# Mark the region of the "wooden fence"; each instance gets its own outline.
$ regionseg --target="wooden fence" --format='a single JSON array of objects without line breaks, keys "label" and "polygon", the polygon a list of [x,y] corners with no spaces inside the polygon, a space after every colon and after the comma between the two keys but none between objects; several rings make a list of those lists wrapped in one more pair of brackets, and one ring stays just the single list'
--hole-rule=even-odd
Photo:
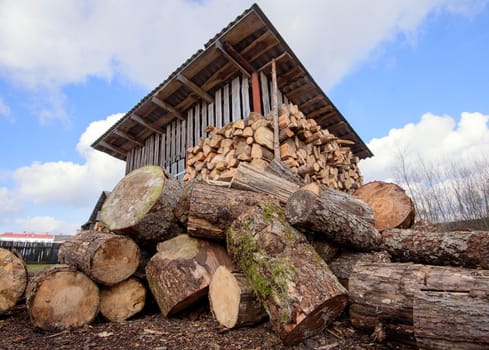
[{"label": "wooden fence", "polygon": [[61,243],[33,242],[24,242],[4,241],[0,241],[0,247],[10,250],[16,250],[23,258],[26,263],[30,264],[35,263],[50,264],[54,264],[58,262],[58,253]]}]

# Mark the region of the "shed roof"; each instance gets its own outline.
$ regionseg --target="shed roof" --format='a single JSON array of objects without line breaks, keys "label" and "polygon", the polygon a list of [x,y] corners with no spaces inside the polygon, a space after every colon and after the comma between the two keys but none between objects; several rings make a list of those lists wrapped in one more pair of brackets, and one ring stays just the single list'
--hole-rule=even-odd
[{"label": "shed roof", "polygon": [[176,118],[183,118],[182,114],[196,102],[208,98],[218,89],[235,77],[242,74],[248,76],[254,71],[262,71],[267,74],[271,71],[271,59],[276,59],[278,89],[293,103],[297,105],[307,118],[313,118],[324,128],[341,138],[356,142],[351,147],[353,153],[362,159],[372,156],[371,152],[351,126],[318,85],[262,11],[255,3],[218,33],[160,84],[141,100],[116,123],[93,143],[92,147],[123,160],[132,148],[142,146],[145,139],[155,132],[165,133],[163,127]]}]

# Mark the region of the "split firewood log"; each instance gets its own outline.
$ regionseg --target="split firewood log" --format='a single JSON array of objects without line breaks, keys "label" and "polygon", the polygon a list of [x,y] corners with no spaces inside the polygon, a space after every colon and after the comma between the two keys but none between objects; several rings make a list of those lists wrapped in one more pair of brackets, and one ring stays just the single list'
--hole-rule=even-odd
[{"label": "split firewood log", "polygon": [[182,231],[175,216],[174,211],[182,192],[181,186],[175,178],[159,166],[144,166],[133,171],[124,177],[116,186],[104,203],[101,213],[101,218],[111,231],[121,234],[130,236],[137,241],[151,240],[156,241],[167,239],[174,236]]},{"label": "split firewood log", "polygon": [[413,226],[415,215],[414,203],[401,187],[396,184],[379,181],[375,181],[363,185],[352,194],[365,202],[372,208],[375,221],[375,227],[380,231],[386,229],[401,228],[405,229]]},{"label": "split firewood log", "polygon": [[91,277],[95,282],[107,285],[113,285],[122,281],[128,278],[137,270],[140,260],[140,250],[136,243],[129,237],[108,233],[93,231],[81,231],[61,245],[58,255],[59,263],[73,265]]},{"label": "split firewood log", "polygon": [[244,326],[257,324],[267,318],[268,315],[243,274],[239,272],[230,270],[224,266],[219,266],[215,272],[211,280],[209,287],[209,301],[212,314],[219,324],[229,329]]},{"label": "split firewood log", "polygon": [[96,284],[86,275],[82,272],[76,270],[74,266],[64,265],[56,265],[47,268],[35,275],[29,282],[26,292],[26,303],[28,312],[33,325],[39,328],[52,331],[70,329],[80,327],[91,323],[94,319],[99,309],[99,290]]},{"label": "split firewood log", "polygon": [[0,315],[8,311],[18,303],[24,294],[28,280],[28,275],[26,265],[22,257],[15,252],[10,251],[6,249],[0,248]]},{"label": "split firewood log", "polygon": [[285,344],[293,344],[324,329],[332,321],[341,314],[347,303],[347,292],[332,273],[327,265],[319,256],[301,233],[288,224],[282,209],[274,203],[263,203],[259,206],[251,209],[241,215],[227,231],[227,245],[229,254],[244,273],[250,285],[266,309],[274,329]]},{"label": "split firewood log", "polygon": [[[470,296],[485,295],[487,308],[487,292],[489,288],[489,271],[452,267],[424,265],[408,263],[357,263],[353,268],[349,278],[350,308],[350,320],[355,327],[371,331],[377,330],[377,334],[382,334],[394,338],[398,337],[413,340],[413,303],[415,296],[421,291],[443,292],[458,293]],[[471,315],[469,311],[465,317],[474,320],[478,320],[477,316]],[[484,328],[489,327],[488,319],[486,317]],[[458,315],[452,314],[450,318],[456,318]],[[446,302],[450,301],[447,295]]]},{"label": "split firewood log", "polygon": [[190,199],[190,203],[188,216],[187,233],[194,237],[200,237],[220,241],[225,241],[226,237],[226,230],[238,216],[249,208],[255,206],[264,201],[273,201],[272,197],[265,194],[239,190],[220,186],[215,186],[203,183],[200,183],[194,186]]},{"label": "split firewood log", "polygon": [[142,283],[135,278],[132,277],[109,287],[103,287],[100,292],[100,313],[108,320],[114,322],[121,322],[126,320],[140,312],[144,308],[146,297],[146,289]]},{"label": "split firewood log", "polygon": [[200,300],[207,297],[209,283],[213,274],[218,267],[223,265],[232,269],[233,265],[230,258],[223,247],[215,243],[193,238],[184,233],[174,238],[158,244],[158,251],[151,259],[146,266],[146,276],[151,291],[156,300],[163,315],[171,316],[185,309]]}]

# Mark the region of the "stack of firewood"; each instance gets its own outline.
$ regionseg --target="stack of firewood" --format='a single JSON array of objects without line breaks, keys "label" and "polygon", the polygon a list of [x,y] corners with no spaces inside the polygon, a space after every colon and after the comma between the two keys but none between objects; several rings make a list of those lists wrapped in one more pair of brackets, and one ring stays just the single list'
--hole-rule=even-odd
[{"label": "stack of firewood", "polygon": [[[280,158],[292,171],[302,177],[306,183],[315,182],[319,184],[324,184],[331,188],[347,191],[353,190],[361,186],[362,182],[358,166],[359,158],[353,155],[349,147],[353,142],[349,140],[339,139],[317,124],[314,119],[306,119],[296,105],[289,104],[280,106],[278,119],[280,150]],[[242,162],[246,162],[257,168],[265,169],[274,157],[274,138],[272,121],[253,111],[247,121],[239,120],[228,124],[220,129],[211,126],[207,128],[209,138],[201,138],[198,145],[187,148],[187,165],[185,181],[198,177],[204,180],[215,180],[228,181],[236,174],[238,165]]]}]

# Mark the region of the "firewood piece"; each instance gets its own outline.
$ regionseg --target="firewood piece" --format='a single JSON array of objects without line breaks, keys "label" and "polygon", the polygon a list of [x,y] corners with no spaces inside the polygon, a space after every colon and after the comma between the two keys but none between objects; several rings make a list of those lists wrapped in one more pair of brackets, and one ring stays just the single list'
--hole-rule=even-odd
[{"label": "firewood piece", "polygon": [[378,248],[388,251],[393,256],[403,261],[407,261],[437,265],[451,265],[472,268],[480,266],[485,269],[489,269],[489,231],[469,231],[429,232],[424,230],[400,229],[393,229],[382,231],[382,241]]},{"label": "firewood piece", "polygon": [[23,259],[20,255],[6,249],[0,248],[0,315],[6,312],[15,306],[20,300],[24,294],[27,284],[27,271],[25,263]]},{"label": "firewood piece", "polygon": [[136,243],[128,237],[114,234],[94,231],[80,231],[79,233],[63,243],[60,248],[58,255],[59,263],[73,265],[89,276],[96,282],[106,285],[113,285],[122,281],[128,278],[136,271],[139,264],[140,254],[140,250]]},{"label": "firewood piece", "polygon": [[264,117],[261,113],[255,112],[250,112],[248,116],[248,124],[251,125],[254,123],[259,120],[263,120],[264,118]]},{"label": "firewood piece", "polygon": [[262,203],[259,207],[253,208],[241,215],[227,231],[227,242],[228,252],[244,273],[248,281],[269,314],[272,327],[285,344],[294,344],[305,338],[321,331],[341,313],[347,304],[347,292],[332,273],[327,265],[318,255],[303,235],[287,223],[283,211],[278,205],[271,203]]},{"label": "firewood piece", "polygon": [[266,169],[266,172],[273,174],[282,178],[292,183],[296,184],[300,186],[304,184],[304,180],[290,169],[283,161],[277,159],[273,159],[270,163]]},{"label": "firewood piece", "polygon": [[254,167],[259,169],[264,170],[268,167],[269,162],[263,159],[252,159],[250,163],[249,164]]},{"label": "firewood piece", "polygon": [[292,130],[288,128],[283,128],[285,129],[281,129],[279,135],[279,140],[281,143],[288,139],[293,137],[295,135],[293,131]]},{"label": "firewood piece", "polygon": [[270,201],[272,197],[265,194],[239,190],[230,188],[215,186],[203,183],[198,183],[193,189],[190,200],[189,217],[187,228],[187,233],[192,236],[205,238],[220,241],[224,241],[226,237],[226,230],[239,215],[251,207],[255,206],[264,201]]},{"label": "firewood piece", "polygon": [[158,304],[163,316],[171,316],[189,307],[207,296],[209,283],[214,272],[221,264],[232,269],[232,263],[224,248],[218,244],[190,237],[184,233],[174,238],[158,244],[158,252],[151,258],[146,267],[146,275],[150,289]]},{"label": "firewood piece", "polygon": [[435,291],[420,291],[414,296],[413,311],[414,334],[416,338],[417,346],[421,349],[445,350],[446,349],[469,350],[481,349],[489,349],[489,302],[486,290],[481,297],[467,292]]},{"label": "firewood piece", "polygon": [[29,282],[26,292],[26,302],[28,313],[33,324],[36,327],[52,331],[70,329],[80,327],[91,323],[94,319],[99,309],[99,290],[97,286],[90,278],[80,271],[76,271],[75,267],[67,265],[54,265],[36,274]]},{"label": "firewood piece", "polygon": [[266,148],[256,143],[254,143],[251,148],[251,158],[256,159],[262,159],[266,160],[271,161],[275,158],[272,152]]},{"label": "firewood piece", "polygon": [[274,135],[272,130],[267,127],[263,126],[256,129],[254,135],[255,142],[267,148],[272,151],[274,150]]},{"label": "firewood piece", "polygon": [[102,288],[100,292],[100,313],[108,320],[114,322],[121,322],[126,320],[135,315],[144,308],[146,297],[146,289],[142,283],[135,278],[130,278],[112,286]]},{"label": "firewood piece", "polygon": [[486,296],[489,289],[489,271],[451,267],[433,266],[408,263],[357,263],[354,267],[349,279],[350,307],[350,320],[355,327],[371,331],[382,324],[387,336],[393,338],[400,337],[407,340],[413,340],[413,301],[416,294],[424,290],[436,292],[449,291],[455,293],[466,293],[470,295],[478,295],[484,292]]},{"label": "firewood piece", "polygon": [[414,222],[415,212],[413,202],[401,187],[393,183],[388,183],[380,181],[373,181],[362,186],[353,193],[354,196],[365,202],[372,208],[375,221],[375,227],[380,231],[385,229],[400,228],[410,228]]},{"label": "firewood piece", "polygon": [[377,230],[373,227],[373,219],[371,210],[366,204],[355,198],[345,193],[328,188],[324,188],[319,196],[310,191],[304,190],[300,190],[293,193],[287,201],[286,212],[287,218],[292,225],[320,234],[338,244],[349,246],[364,250],[371,250],[377,248],[380,241],[381,237]]},{"label": "firewood piece", "polygon": [[174,210],[181,196],[182,190],[180,185],[176,179],[159,166],[144,166],[133,171],[124,177],[116,186],[106,200],[102,208],[101,218],[111,231],[130,236],[138,240],[163,240],[174,236],[183,230],[177,224],[177,220],[174,214]]},{"label": "firewood piece", "polygon": [[267,313],[249,285],[244,275],[239,272],[231,271],[224,266],[220,266],[216,270],[209,285],[209,301],[211,310],[214,317],[220,325],[230,329],[259,323],[268,317]]}]

